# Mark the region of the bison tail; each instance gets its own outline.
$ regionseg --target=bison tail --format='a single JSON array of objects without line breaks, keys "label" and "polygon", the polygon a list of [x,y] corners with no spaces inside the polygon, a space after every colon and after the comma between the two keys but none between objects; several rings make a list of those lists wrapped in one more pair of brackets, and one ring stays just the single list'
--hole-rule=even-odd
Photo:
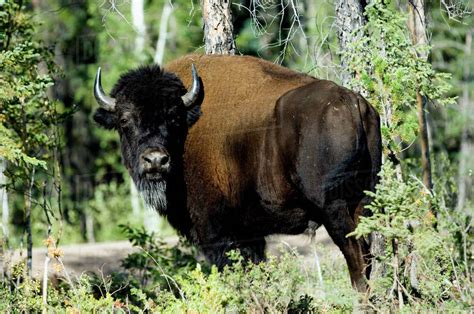
[{"label": "bison tail", "polygon": [[[379,181],[378,173],[380,172],[382,160],[382,143],[380,127],[380,116],[373,106],[364,98],[360,95],[358,95],[358,105],[361,122],[367,145],[367,150],[369,155],[371,168],[370,171],[370,178],[369,191],[375,191],[375,187]],[[370,198],[366,197],[362,202],[363,207],[371,202]],[[368,214],[365,209],[361,215]]]}]

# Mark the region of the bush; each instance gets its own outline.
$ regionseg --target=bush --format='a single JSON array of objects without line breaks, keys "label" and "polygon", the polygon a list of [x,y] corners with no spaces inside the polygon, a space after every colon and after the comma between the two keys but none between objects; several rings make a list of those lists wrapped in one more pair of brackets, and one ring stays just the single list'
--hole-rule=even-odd
[{"label": "bush", "polygon": [[[466,233],[463,224],[456,223],[456,217],[462,217],[463,213],[455,213],[443,207],[445,194],[431,194],[426,190],[421,182],[414,177],[410,176],[401,180],[397,179],[396,170],[392,163],[387,162],[383,165],[380,182],[376,188],[376,192],[367,192],[373,199],[372,203],[367,207],[372,212],[371,216],[362,218],[355,232],[348,235],[357,237],[368,236],[373,232],[377,232],[385,238],[385,255],[376,257],[386,266],[385,270],[379,278],[375,278],[369,282],[371,288],[370,292],[372,301],[376,306],[387,307],[401,306],[406,302],[416,308],[423,306],[440,308],[451,307],[455,304],[458,309],[468,309],[473,300],[469,290],[473,288],[470,276],[466,270],[465,260],[456,258],[455,250],[457,239],[453,236],[459,233]],[[442,212],[438,217],[440,224],[431,212]]]}]

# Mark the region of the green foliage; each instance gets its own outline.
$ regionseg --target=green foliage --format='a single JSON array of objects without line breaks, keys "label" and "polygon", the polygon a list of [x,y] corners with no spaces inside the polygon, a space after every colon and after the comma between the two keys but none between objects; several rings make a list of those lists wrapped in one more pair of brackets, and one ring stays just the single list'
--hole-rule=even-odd
[{"label": "green foliage", "polygon": [[[404,301],[412,307],[451,306],[454,301],[461,308],[466,308],[472,300],[465,286],[472,286],[468,263],[459,244],[468,244],[465,214],[451,212],[456,194],[454,182],[448,182],[450,178],[446,171],[440,171],[436,180],[434,193],[430,193],[414,175],[421,175],[418,161],[402,160],[403,173],[388,162],[383,166],[380,183],[376,186],[376,192],[367,192],[374,201],[367,207],[372,213],[371,217],[362,217],[356,231],[347,236],[367,237],[375,231],[385,238],[385,255],[376,257],[386,268],[381,276],[370,281],[371,299],[376,307],[389,308]],[[351,70],[357,74],[351,86],[367,93],[366,98],[381,112],[383,145],[395,152],[401,152],[402,146],[415,141],[418,130],[416,107],[418,92],[429,101],[442,105],[452,105],[456,98],[445,97],[450,90],[450,75],[436,72],[428,60],[420,56],[429,53],[430,47],[413,45],[407,27],[406,17],[388,1],[376,0],[366,7],[367,24],[363,27],[364,37],[355,43],[349,53]],[[442,213],[436,220],[432,212]]]},{"label": "green foliage", "polygon": [[409,223],[412,221],[421,219],[427,226],[433,223],[430,211],[430,197],[427,191],[423,188],[422,184],[414,179],[400,182],[397,178],[397,171],[392,163],[387,162],[383,166],[381,173],[381,181],[376,188],[376,192],[368,192],[366,193],[374,199],[366,208],[370,209],[373,214],[369,217],[362,217],[361,222],[356,231],[352,234],[358,237],[367,235],[374,231],[378,231],[390,241],[394,239],[408,240],[412,234]]},{"label": "green foliage", "polygon": [[120,225],[126,236],[135,247],[140,248],[137,252],[129,254],[122,262],[122,266],[129,271],[133,276],[141,285],[142,289],[153,288],[157,286],[164,288],[171,288],[170,278],[170,274],[179,275],[195,268],[197,264],[195,257],[197,253],[196,249],[183,240],[177,245],[170,248],[168,243],[155,237],[154,234],[147,233],[143,228],[135,228],[125,225]]},{"label": "green foliage", "polygon": [[94,312],[121,313],[122,303],[115,300],[109,292],[100,298],[94,298],[92,282],[87,275],[82,275],[73,286],[62,285],[56,288],[48,284],[47,295],[47,306],[45,307],[43,301],[43,295],[41,282],[24,275],[26,266],[22,263],[15,266],[15,270],[11,282],[6,281],[0,282],[0,298],[3,300],[0,303],[0,311],[3,313],[23,313],[38,312],[45,310],[48,312],[61,312],[76,313],[81,312],[90,313]]},{"label": "green foliage", "polygon": [[88,203],[87,209],[93,218],[94,222],[94,230],[97,230],[95,237],[97,242],[109,241],[117,239],[118,235],[124,234],[120,225],[126,221],[132,226],[138,226],[142,224],[137,215],[132,212],[132,210],[129,198],[129,187],[125,184],[118,184],[112,181],[109,185],[103,184],[97,186],[94,191],[93,197]]},{"label": "green foliage", "polygon": [[[248,312],[282,312],[295,313],[318,312],[348,312],[364,308],[364,304],[358,304],[363,298],[351,288],[347,269],[342,258],[334,259],[334,254],[318,248],[318,254],[321,258],[322,286],[318,282],[318,272],[314,265],[292,251],[285,250],[280,257],[271,256],[265,263],[256,264],[246,263],[237,251],[228,254],[233,263],[219,272],[215,266],[210,268],[205,264],[200,263],[190,254],[194,249],[182,245],[172,246],[140,229],[123,226],[124,231],[138,250],[128,256],[123,262],[126,271],[108,276],[81,276],[72,283],[63,282],[58,286],[48,286],[47,295],[48,304],[47,308],[49,312],[64,311],[98,312],[173,313],[195,312],[199,313]],[[412,294],[408,297],[410,301],[405,308],[405,312],[438,310],[455,311],[466,310],[472,297],[468,293],[472,287],[467,286],[462,290],[457,290],[460,285],[469,283],[449,281],[451,276],[459,278],[458,267],[454,267],[445,246],[446,239],[432,229],[424,226],[422,231],[412,230],[413,245],[410,249],[400,248],[400,280]],[[43,308],[40,283],[24,277],[24,264],[15,265],[11,281],[1,283],[0,296],[4,301],[0,306],[0,311],[7,312],[16,309],[35,312]],[[377,282],[371,282],[371,309],[386,311],[392,308],[389,291],[393,273],[389,272]],[[414,258],[416,261],[418,286],[416,292],[404,274],[412,267]]]},{"label": "green foliage", "polygon": [[[209,269],[207,265],[198,263],[191,255],[184,254],[181,247],[171,247],[156,239],[142,230],[124,227],[125,231],[133,243],[140,246],[143,250],[130,255],[122,262],[125,268],[132,271],[130,278],[139,281],[146,277],[146,283],[138,285],[136,281],[130,281],[131,288],[128,297],[132,304],[143,310],[149,310],[157,312],[188,312],[211,313],[229,311],[243,312],[250,311],[309,311],[317,305],[328,307],[328,303],[320,299],[317,303],[313,302],[315,295],[314,282],[309,279],[301,267],[301,261],[297,255],[285,253],[280,258],[270,257],[268,261],[257,265],[245,262],[238,252],[234,251],[228,254],[233,264],[224,268],[220,273],[214,265]],[[348,299],[342,308],[351,308],[353,299]],[[351,294],[356,295],[351,288],[347,287]],[[335,305],[336,309],[342,305]]]},{"label": "green foliage", "polygon": [[36,167],[46,168],[46,163],[44,160],[40,160],[34,157],[29,156],[22,151],[21,144],[15,141],[14,138],[13,132],[5,127],[0,120],[0,137],[1,141],[0,148],[0,155],[6,159],[12,162],[17,162],[21,164],[27,164]]},{"label": "green foliage", "polygon": [[[231,311],[241,312],[256,311],[283,312],[288,311],[305,312],[319,308],[328,309],[351,310],[357,295],[350,286],[347,271],[342,263],[335,265],[328,258],[322,267],[323,275],[326,280],[327,288],[323,290],[315,284],[317,281],[315,268],[309,269],[300,256],[294,252],[284,252],[280,258],[272,256],[264,263],[256,264],[246,263],[237,251],[229,252],[229,258],[234,262],[219,272],[214,265],[210,268],[204,263],[198,263],[194,257],[188,253],[194,249],[181,246],[171,247],[143,230],[126,227],[123,228],[134,245],[139,246],[141,250],[128,256],[123,262],[123,266],[131,272],[130,289],[127,295],[132,304],[143,310],[149,310],[159,312],[190,312],[209,313]],[[137,282],[144,279],[145,283],[138,285]]]},{"label": "green foliage", "polygon": [[347,236],[367,237],[373,232],[377,232],[384,236],[386,248],[385,255],[376,257],[387,266],[387,270],[380,278],[376,278],[370,281],[372,298],[375,305],[384,307],[397,302],[394,277],[403,288],[403,297],[413,306],[425,305],[444,306],[452,306],[445,303],[456,300],[459,308],[467,309],[472,300],[469,294],[472,284],[468,275],[466,276],[464,261],[456,256],[453,250],[456,245],[455,233],[463,232],[464,225],[459,225],[452,219],[457,214],[443,210],[445,214],[439,217],[440,222],[435,229],[434,224],[435,219],[431,212],[434,206],[440,211],[439,207],[445,198],[445,194],[430,195],[419,181],[413,177],[397,179],[396,168],[389,161],[383,165],[380,182],[377,186],[375,193],[367,192],[373,199],[372,203],[366,207],[373,213],[368,217],[362,217],[357,229]]},{"label": "green foliage", "polygon": [[352,47],[348,51],[349,65],[352,71],[356,73],[356,78],[351,82],[351,87],[368,92],[366,98],[382,113],[382,130],[384,147],[388,147],[397,152],[401,149],[397,139],[408,144],[415,140],[418,128],[416,114],[416,95],[418,91],[429,100],[444,105],[453,103],[455,98],[444,97],[451,87],[448,82],[451,76],[450,74],[436,72],[428,61],[418,56],[420,52],[427,52],[430,47],[413,45],[408,32],[406,17],[386,1],[378,0],[370,3],[366,9],[367,22],[363,29],[364,35],[360,40],[353,42]]},{"label": "green foliage", "polygon": [[[471,109],[464,113],[460,105],[463,100],[461,95],[468,96],[472,100],[474,88],[474,80],[472,74],[474,71],[474,58],[472,54],[472,42],[469,42],[469,33],[472,33],[472,25],[474,25],[474,1],[458,1],[459,5],[463,3],[467,10],[471,12],[454,20],[447,18],[446,13],[442,8],[442,4],[437,2],[428,3],[431,8],[430,13],[431,19],[430,23],[432,36],[431,40],[433,44],[430,56],[430,60],[434,68],[439,71],[448,72],[452,74],[450,96],[455,96],[459,94],[458,103],[446,107],[432,108],[430,114],[436,132],[432,132],[433,139],[432,145],[434,151],[449,152],[451,159],[457,158],[459,151],[458,147],[462,138],[461,134],[464,126],[469,126],[474,124],[474,114]],[[469,168],[474,168],[474,162],[471,158]]]},{"label": "green foliage", "polygon": [[[5,174],[8,178],[6,186],[12,206],[13,217],[23,226],[22,230],[13,230],[19,233],[24,232],[28,234],[38,221],[31,222],[31,216],[41,217],[46,211],[52,214],[58,205],[58,198],[52,198],[53,193],[60,191],[60,178],[58,162],[58,151],[60,139],[60,133],[57,127],[68,116],[68,112],[62,112],[57,103],[49,99],[48,94],[53,83],[52,75],[58,72],[54,64],[52,52],[34,36],[37,28],[25,3],[16,1],[5,1],[1,3],[0,26],[2,30],[0,45],[0,114],[0,158],[8,161]],[[46,228],[42,225],[43,234]]]},{"label": "green foliage", "polygon": [[16,170],[27,169],[35,166],[46,167],[46,161],[50,156],[50,149],[55,145],[54,128],[59,116],[54,103],[47,98],[47,90],[52,84],[51,77],[45,73],[52,69],[51,53],[39,42],[34,40],[33,35],[34,27],[30,20],[28,15],[20,5],[13,1],[7,1],[2,6],[4,10],[0,16],[0,28],[6,30],[2,35],[0,44],[2,48],[0,52],[0,84],[2,88],[0,92],[1,109],[0,114],[0,149],[1,155],[14,163],[22,164]]}]

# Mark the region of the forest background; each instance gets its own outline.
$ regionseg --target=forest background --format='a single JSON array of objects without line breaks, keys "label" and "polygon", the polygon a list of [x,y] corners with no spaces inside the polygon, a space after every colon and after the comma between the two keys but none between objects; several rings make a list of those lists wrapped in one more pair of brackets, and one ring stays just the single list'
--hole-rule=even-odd
[{"label": "forest background", "polygon": [[[194,0],[65,1],[53,0],[14,1],[0,0],[1,40],[0,176],[2,213],[2,256],[14,248],[44,245],[44,239],[54,239],[54,245],[70,243],[120,240],[131,236],[119,226],[126,223],[132,228],[144,226],[147,231],[168,235],[174,232],[156,214],[145,209],[121,162],[117,134],[98,127],[90,117],[97,106],[92,93],[93,80],[99,64],[105,74],[104,89],[109,91],[122,73],[137,66],[154,62],[164,64],[188,53],[205,53],[201,3]],[[469,283],[472,278],[472,208],[474,156],[474,120],[472,35],[474,22],[472,1],[431,1],[424,4],[426,15],[426,42],[417,42],[410,27],[410,18],[420,13],[412,8],[418,1],[287,1],[244,1],[231,3],[236,54],[254,55],[321,78],[333,80],[362,92],[382,114],[386,166],[382,175],[383,188],[375,195],[374,212],[395,203],[392,214],[402,218],[404,224],[412,218],[425,219],[428,212],[434,215],[440,230],[450,234],[449,238],[438,238],[452,250],[458,250],[450,256],[457,261],[445,279],[452,281],[451,273],[458,265]],[[387,218],[381,214],[363,225],[356,235],[363,236],[375,230],[389,239],[390,259],[395,254],[393,241],[405,241],[410,248],[418,237],[404,234],[408,227],[390,223],[387,230],[377,229],[377,219]],[[421,157],[425,152],[421,138],[417,95],[422,99],[432,179],[428,185],[424,178],[425,168]],[[351,29],[343,29],[343,3],[362,5],[365,12],[348,18],[360,23]],[[411,281],[412,291],[396,298],[398,307],[410,295],[419,293]],[[8,270],[3,269],[1,278],[8,277]],[[414,257],[407,248],[406,257]]]}]

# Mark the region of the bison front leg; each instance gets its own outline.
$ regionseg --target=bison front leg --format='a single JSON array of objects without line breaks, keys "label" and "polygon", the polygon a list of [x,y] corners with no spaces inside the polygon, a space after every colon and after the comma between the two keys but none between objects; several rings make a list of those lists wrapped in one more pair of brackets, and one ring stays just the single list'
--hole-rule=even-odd
[{"label": "bison front leg", "polygon": [[244,260],[249,262],[258,263],[265,260],[265,248],[266,244],[264,238],[246,239],[242,240],[229,237],[222,237],[217,241],[207,242],[206,244],[201,246],[203,252],[210,263],[216,265],[221,271],[225,265],[230,265],[232,261],[227,254],[232,250],[238,250]]},{"label": "bison front leg", "polygon": [[342,252],[346,260],[350,274],[351,281],[354,288],[361,292],[365,292],[367,289],[367,279],[364,275],[367,270],[367,258],[369,253],[367,247],[361,238],[360,240],[353,237],[347,237],[347,234],[355,230],[356,224],[350,215],[346,202],[342,200],[337,200],[325,207],[325,215],[323,223],[332,239]]}]

